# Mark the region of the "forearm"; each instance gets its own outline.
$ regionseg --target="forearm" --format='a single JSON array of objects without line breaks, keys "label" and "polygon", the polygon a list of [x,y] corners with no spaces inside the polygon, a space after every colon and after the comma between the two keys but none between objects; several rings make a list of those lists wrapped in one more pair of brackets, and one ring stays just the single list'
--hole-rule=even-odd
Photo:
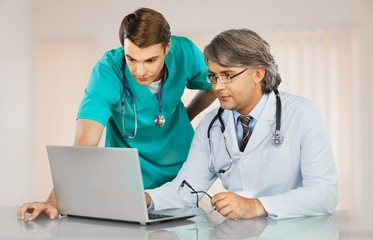
[{"label": "forearm", "polygon": [[86,119],[78,119],[77,121],[77,125],[75,137],[74,146],[98,146],[99,143],[104,129],[103,125],[95,121]]},{"label": "forearm", "polygon": [[174,181],[170,182],[167,183],[155,189],[150,189],[146,190],[145,196],[147,205],[149,207],[152,202],[153,204],[154,209],[158,210],[170,208],[180,208],[185,207],[184,203],[180,200],[180,198],[178,194],[178,189],[179,183],[175,183]]},{"label": "forearm", "polygon": [[277,219],[297,217],[316,216],[328,214],[334,211],[338,202],[338,194],[337,189],[332,186],[328,187],[319,187],[315,186],[311,187],[310,186],[306,187],[301,187],[282,194],[274,195],[275,196],[261,197],[259,198],[261,202],[265,208],[268,212],[269,216]]},{"label": "forearm", "polygon": [[191,122],[199,113],[200,113],[209,106],[210,106],[212,102],[216,99],[216,96],[214,92],[213,92],[211,88],[210,90],[200,90],[192,100],[187,107],[188,116]]}]

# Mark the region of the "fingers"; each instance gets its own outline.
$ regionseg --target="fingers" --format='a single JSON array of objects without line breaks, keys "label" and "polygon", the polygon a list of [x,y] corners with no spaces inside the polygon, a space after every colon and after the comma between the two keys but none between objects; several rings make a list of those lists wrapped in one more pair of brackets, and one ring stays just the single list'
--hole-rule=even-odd
[{"label": "fingers", "polygon": [[33,209],[30,209],[32,208],[28,206],[31,204],[23,204],[19,209],[17,213],[17,215],[18,219],[23,220],[25,219],[25,216],[26,212],[31,211],[32,213]]},{"label": "fingers", "polygon": [[218,193],[211,199],[211,203],[219,213],[226,217],[233,211],[229,204],[229,194],[223,193]]},{"label": "fingers", "polygon": [[53,219],[57,218],[58,214],[58,210],[55,208],[49,205],[47,205],[47,207],[45,211],[46,215],[51,219],[53,220]]},{"label": "fingers", "polygon": [[219,202],[225,199],[226,197],[227,199],[228,194],[224,192],[220,193],[218,193],[212,197],[211,202],[212,205],[215,206],[219,203],[217,202]]},{"label": "fingers", "polygon": [[255,207],[250,204],[252,200],[238,195],[232,192],[225,192],[223,193],[219,193],[214,196],[211,201],[217,211],[225,217],[229,219],[235,219],[250,218],[255,217],[255,214],[253,214]]},{"label": "fingers", "polygon": [[234,212],[235,212],[235,210],[233,206],[228,203],[230,202],[223,200],[220,201],[219,200],[215,206],[215,208],[220,214],[229,219],[233,219],[237,218]]},{"label": "fingers", "polygon": [[27,220],[31,221],[35,219],[43,212],[51,219],[55,219],[58,215],[58,210],[54,207],[51,205],[41,202],[34,202],[32,203],[27,203],[25,204],[18,210],[17,215],[18,219],[22,220],[26,220],[26,213],[26,212],[31,213],[31,215]]},{"label": "fingers", "polygon": [[28,221],[32,221],[33,220],[39,216],[41,212],[41,209],[39,208],[34,208],[34,209],[31,215],[28,219]]}]

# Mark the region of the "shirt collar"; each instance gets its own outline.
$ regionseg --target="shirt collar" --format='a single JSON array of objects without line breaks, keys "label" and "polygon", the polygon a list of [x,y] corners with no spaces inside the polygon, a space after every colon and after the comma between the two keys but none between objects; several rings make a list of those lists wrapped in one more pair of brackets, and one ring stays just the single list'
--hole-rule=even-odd
[{"label": "shirt collar", "polygon": [[[259,119],[259,118],[265,107],[267,101],[269,97],[269,94],[263,94],[262,98],[260,100],[256,106],[254,108],[247,116],[250,115],[252,118],[256,120]],[[239,112],[235,111],[233,111],[233,115],[235,123],[236,124],[237,124],[237,120],[240,115],[241,115]]]}]

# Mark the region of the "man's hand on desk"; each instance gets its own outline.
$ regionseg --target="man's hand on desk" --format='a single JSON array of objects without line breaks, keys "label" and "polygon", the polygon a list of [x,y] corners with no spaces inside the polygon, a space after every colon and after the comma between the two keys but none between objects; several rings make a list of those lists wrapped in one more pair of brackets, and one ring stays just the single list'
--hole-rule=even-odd
[{"label": "man's hand on desk", "polygon": [[217,194],[211,199],[211,203],[215,208],[218,212],[229,219],[243,219],[259,217],[265,217],[268,215],[266,211],[261,203],[258,199],[252,199],[243,197],[235,193],[231,192],[223,192]]},{"label": "man's hand on desk", "polygon": [[[53,203],[49,202],[33,202],[31,203],[26,203],[19,209],[17,213],[18,219],[31,221],[37,218],[41,213],[45,213],[50,219],[55,219],[58,215],[58,210]],[[26,218],[26,212],[31,213],[31,215],[28,219],[24,219]]]}]

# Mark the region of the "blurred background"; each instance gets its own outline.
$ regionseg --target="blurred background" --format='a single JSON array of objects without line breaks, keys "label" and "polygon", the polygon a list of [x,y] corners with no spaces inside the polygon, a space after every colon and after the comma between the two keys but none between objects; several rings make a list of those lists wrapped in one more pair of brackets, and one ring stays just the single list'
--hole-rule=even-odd
[{"label": "blurred background", "polygon": [[[317,103],[324,113],[340,176],[340,202],[337,209],[349,210],[349,224],[353,230],[362,235],[372,234],[373,188],[368,186],[373,183],[373,147],[370,138],[373,134],[373,118],[371,90],[373,86],[371,67],[373,60],[373,0],[266,0],[262,1],[244,0],[190,0],[186,1],[168,0],[151,1],[99,0],[0,0],[0,150],[0,206],[11,205],[20,205],[25,202],[46,199],[52,188],[51,178],[45,148],[46,144],[72,145],[75,133],[75,116],[92,68],[105,51],[119,46],[118,29],[123,17],[140,7],[149,7],[161,12],[169,22],[173,34],[189,37],[202,49],[217,34],[229,28],[249,28],[259,33],[269,43],[283,79],[280,90],[304,96]],[[186,103],[194,96],[194,91],[186,91],[182,100]],[[209,191],[218,191],[220,187],[218,183]],[[200,116],[192,122],[195,127],[199,123]],[[216,101],[211,108],[220,105]]]}]

